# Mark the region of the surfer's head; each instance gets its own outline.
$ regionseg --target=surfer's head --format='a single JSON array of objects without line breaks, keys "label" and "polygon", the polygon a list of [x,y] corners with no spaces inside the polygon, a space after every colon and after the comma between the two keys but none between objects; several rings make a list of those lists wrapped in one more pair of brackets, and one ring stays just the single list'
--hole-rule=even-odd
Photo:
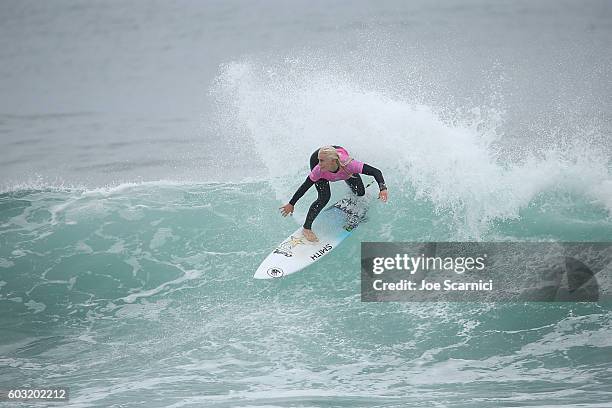
[{"label": "surfer's head", "polygon": [[318,154],[319,164],[322,170],[333,171],[337,170],[340,165],[340,160],[337,150],[332,146],[324,146],[319,149]]},{"label": "surfer's head", "polygon": [[344,149],[341,150],[344,152],[345,158],[344,162],[339,154],[337,149],[333,146],[324,146],[319,149],[318,154],[319,164],[322,170],[331,171],[335,171],[339,168],[345,170],[345,166],[352,160],[348,155]]}]

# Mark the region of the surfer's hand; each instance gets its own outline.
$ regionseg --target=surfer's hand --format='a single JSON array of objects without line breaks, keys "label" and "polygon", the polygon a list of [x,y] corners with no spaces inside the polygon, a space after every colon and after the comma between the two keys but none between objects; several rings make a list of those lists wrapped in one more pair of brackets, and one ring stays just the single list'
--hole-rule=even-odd
[{"label": "surfer's hand", "polygon": [[381,191],[380,190],[378,198],[384,202],[387,202],[388,198],[388,192],[386,189]]},{"label": "surfer's hand", "polygon": [[286,215],[291,215],[294,211],[294,206],[288,203],[288,204],[285,205],[281,207],[279,207],[281,210],[281,215],[284,217],[288,216]]}]

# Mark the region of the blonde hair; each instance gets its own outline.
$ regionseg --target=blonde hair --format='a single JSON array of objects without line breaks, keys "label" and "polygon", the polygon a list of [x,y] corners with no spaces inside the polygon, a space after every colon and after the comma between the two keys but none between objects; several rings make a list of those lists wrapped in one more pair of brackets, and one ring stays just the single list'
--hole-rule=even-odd
[{"label": "blonde hair", "polygon": [[352,176],[354,175],[345,168],[353,159],[349,156],[343,163],[340,159],[338,152],[334,146],[328,145],[329,146],[324,146],[319,149],[318,155],[331,159],[336,160],[337,163],[340,169],[344,171],[344,172]]}]

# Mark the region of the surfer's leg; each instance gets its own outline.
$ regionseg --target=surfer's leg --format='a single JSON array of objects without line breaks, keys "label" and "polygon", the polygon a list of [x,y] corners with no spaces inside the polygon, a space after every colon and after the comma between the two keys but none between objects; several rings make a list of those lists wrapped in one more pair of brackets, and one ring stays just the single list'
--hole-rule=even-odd
[{"label": "surfer's leg", "polygon": [[331,194],[329,183],[329,181],[325,180],[318,180],[315,184],[318,194],[317,200],[312,203],[307,214],[305,222],[303,226],[306,229],[311,229],[312,223],[317,216],[327,203],[329,202]]},{"label": "surfer's leg", "polygon": [[353,176],[346,180],[346,182],[349,186],[355,195],[359,196],[364,196],[365,194],[365,188],[362,180],[359,174],[354,174]]}]

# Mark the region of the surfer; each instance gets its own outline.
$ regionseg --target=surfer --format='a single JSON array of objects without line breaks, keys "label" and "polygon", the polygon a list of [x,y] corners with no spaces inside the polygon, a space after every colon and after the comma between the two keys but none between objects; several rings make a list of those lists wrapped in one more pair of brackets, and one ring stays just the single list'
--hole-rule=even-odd
[{"label": "surfer", "polygon": [[310,157],[310,167],[311,171],[304,182],[295,193],[287,205],[280,207],[282,216],[286,216],[293,213],[295,204],[314,183],[318,193],[318,198],[311,205],[303,225],[303,236],[310,241],[319,241],[316,235],[312,230],[312,223],[331,197],[329,182],[334,181],[344,180],[357,196],[365,196],[365,188],[359,173],[373,176],[378,184],[380,191],[378,197],[382,202],[387,202],[388,194],[382,172],[378,169],[350,157],[348,152],[341,146],[325,146],[316,150]]}]

